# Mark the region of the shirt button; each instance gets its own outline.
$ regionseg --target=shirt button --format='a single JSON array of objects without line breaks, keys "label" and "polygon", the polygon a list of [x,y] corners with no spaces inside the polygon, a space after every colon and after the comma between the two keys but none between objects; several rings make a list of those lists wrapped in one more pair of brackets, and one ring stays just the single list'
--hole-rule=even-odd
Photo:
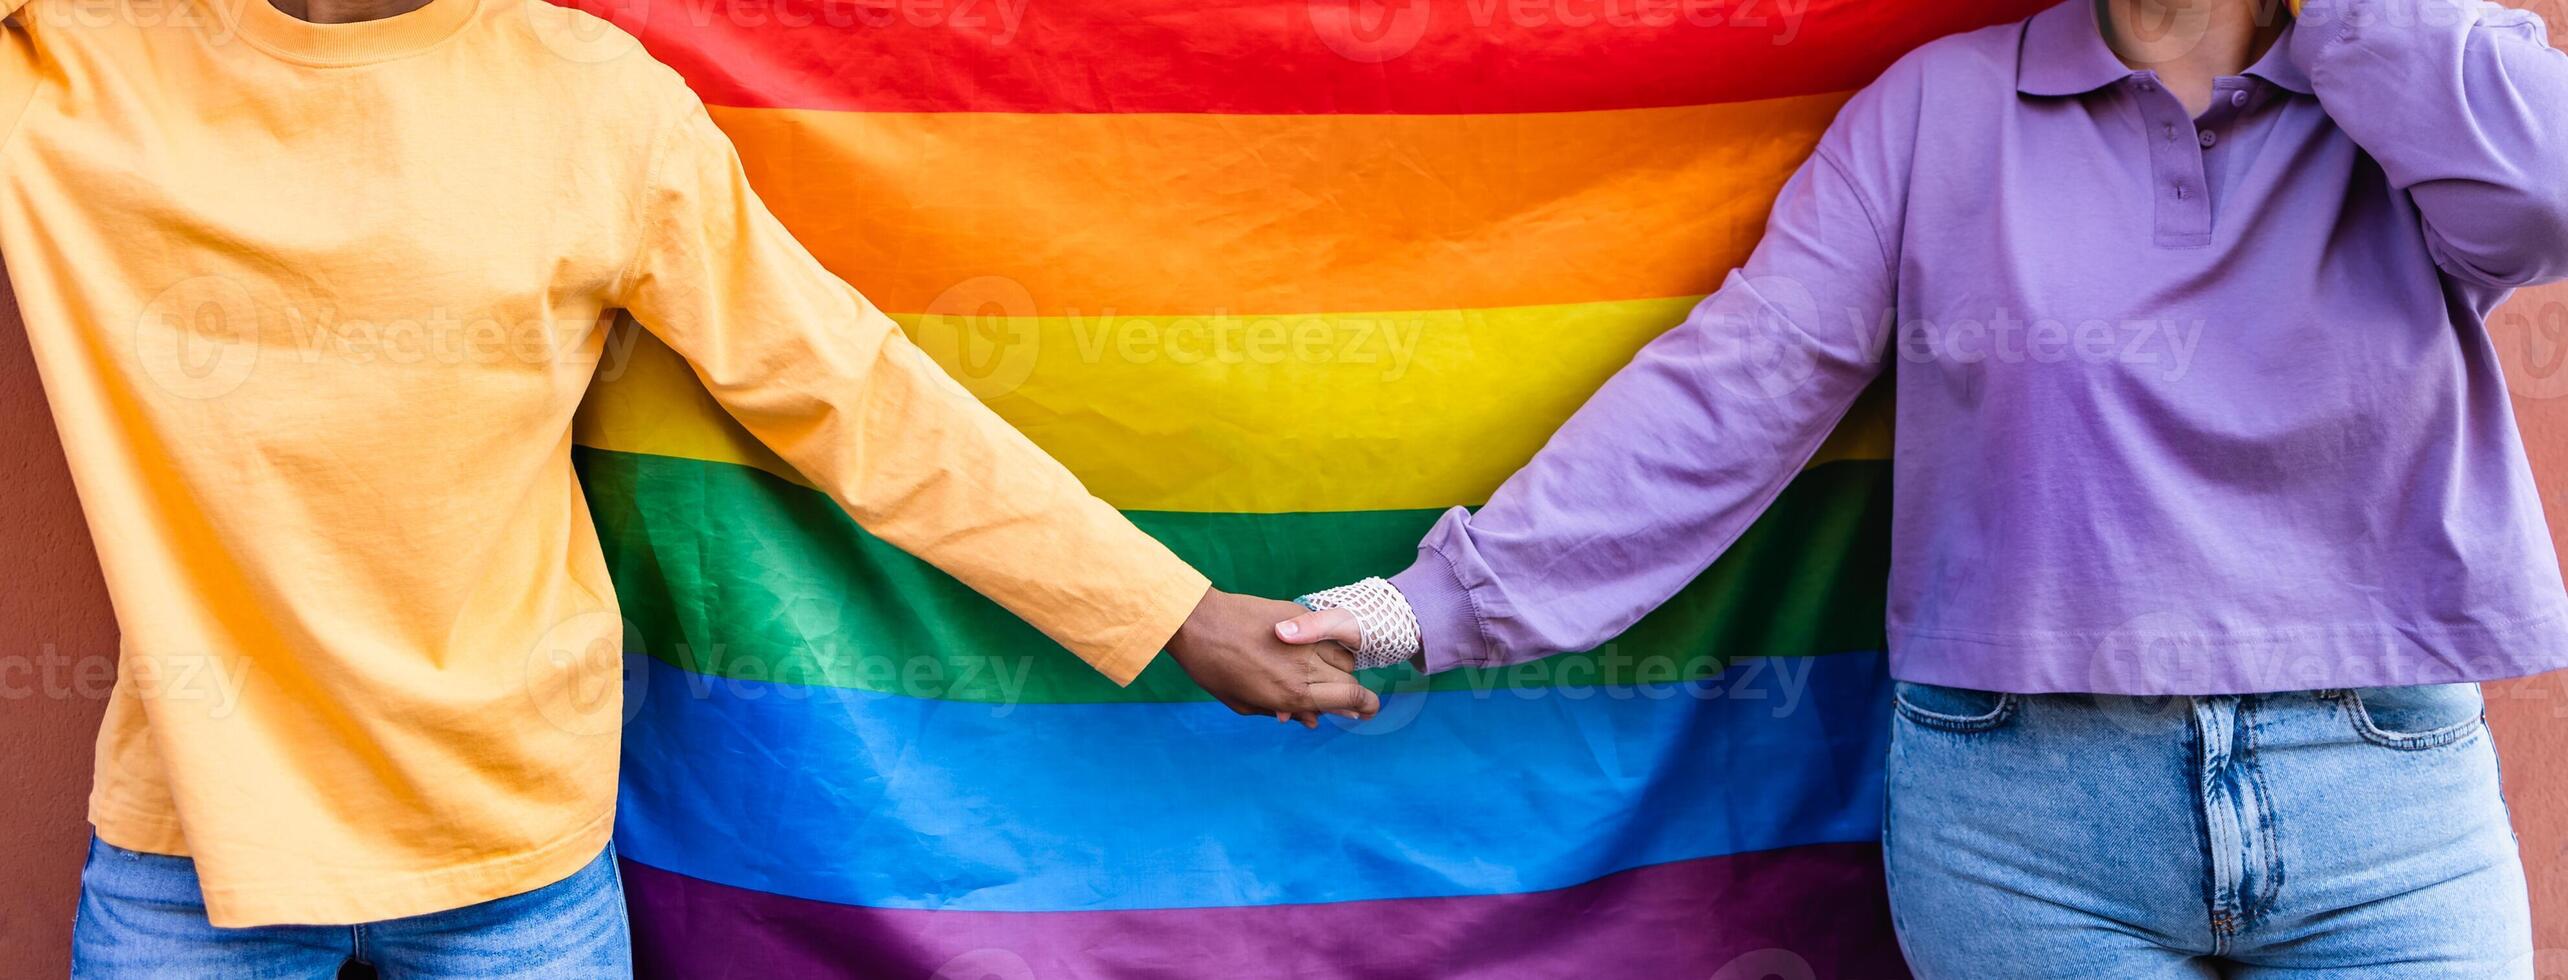
[{"label": "shirt button", "polygon": [[2146,81],[2141,81],[2137,86],[2138,90],[2144,93],[2154,92],[2156,87],[2153,83]]},{"label": "shirt button", "polygon": [[2217,140],[2216,134],[2212,131],[2208,130],[2204,130],[2199,133],[2198,137],[2200,145],[2205,148],[2209,148],[2213,147]]},{"label": "shirt button", "polygon": [[2230,98],[2230,103],[2234,106],[2244,106],[2248,99],[2248,93],[2243,90],[2233,92]]}]

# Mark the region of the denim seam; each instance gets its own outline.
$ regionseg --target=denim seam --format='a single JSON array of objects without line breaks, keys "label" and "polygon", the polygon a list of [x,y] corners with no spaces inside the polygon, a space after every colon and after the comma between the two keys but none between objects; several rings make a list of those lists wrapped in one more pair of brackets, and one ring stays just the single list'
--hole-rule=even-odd
[{"label": "denim seam", "polygon": [[2396,732],[2381,728],[2372,719],[2358,692],[2349,690],[2345,692],[2340,702],[2347,712],[2357,733],[2370,744],[2399,751],[2422,751],[2450,745],[2485,727],[2485,708],[2472,718],[2436,729],[2418,733]]},{"label": "denim seam", "polygon": [[[2242,931],[2260,924],[2278,901],[2284,875],[2278,828],[2279,818],[2261,763],[2259,752],[2258,729],[2251,715],[2245,727],[2247,743],[2246,773],[2259,802],[2257,835],[2264,848],[2266,879],[2253,906],[2245,910],[2240,927]],[[2251,711],[2242,700],[2242,712]]]},{"label": "denim seam", "polygon": [[2485,725],[2484,712],[2468,720],[2444,728],[2421,733],[2395,733],[2379,728],[2370,721],[2367,713],[2357,709],[2358,731],[2372,744],[2399,751],[2422,751],[2451,745],[2473,734]]},{"label": "denim seam", "polygon": [[2000,693],[1997,706],[1985,715],[1975,716],[1950,715],[1918,707],[1894,693],[1893,702],[1895,711],[1912,722],[1925,727],[1956,733],[1973,733],[1993,730],[2010,718],[2017,705],[2017,696],[2012,693]]},{"label": "denim seam", "polygon": [[[1893,828],[1892,793],[1884,792],[1882,801],[1880,833],[1884,891],[1887,896],[1896,896],[1899,892],[1899,876],[1894,872]],[[1901,910],[1903,905],[1894,899],[1888,903],[1895,937],[1907,934]],[[1890,751],[1897,752],[1895,741]]]},{"label": "denim seam", "polygon": [[2219,846],[2212,829],[2211,800],[2204,778],[2204,764],[2209,751],[2209,733],[2204,730],[2198,710],[2193,712],[2185,727],[2188,784],[2194,801],[2190,809],[2200,845],[2200,882],[2204,921],[2212,955],[2221,955],[2227,951],[2228,937],[2218,925],[2222,913],[2215,850]]}]

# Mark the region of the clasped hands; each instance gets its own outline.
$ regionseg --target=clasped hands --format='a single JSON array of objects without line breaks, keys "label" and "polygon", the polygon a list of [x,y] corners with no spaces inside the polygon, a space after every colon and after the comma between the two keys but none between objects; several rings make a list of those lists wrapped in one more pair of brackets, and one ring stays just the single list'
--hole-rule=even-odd
[{"label": "clasped hands", "polygon": [[[1354,679],[1355,658],[1348,645],[1357,642],[1357,631],[1342,611],[1311,614],[1295,603],[1229,593],[1215,589],[1208,592],[1166,647],[1192,680],[1238,714],[1270,716],[1316,728],[1319,714],[1327,713],[1358,720],[1369,719],[1380,709],[1379,697]],[[1278,625],[1293,623],[1289,642]]]}]

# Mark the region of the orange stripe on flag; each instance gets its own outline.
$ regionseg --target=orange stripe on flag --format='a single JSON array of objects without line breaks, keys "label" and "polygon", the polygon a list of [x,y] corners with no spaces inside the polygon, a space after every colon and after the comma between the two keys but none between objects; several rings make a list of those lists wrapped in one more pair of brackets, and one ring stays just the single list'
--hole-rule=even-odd
[{"label": "orange stripe on flag", "polygon": [[996,276],[1033,305],[1002,312],[1022,316],[1476,309],[1705,294],[1753,248],[1772,200],[1844,101],[1842,94],[1725,105],[1574,113],[1439,116],[927,114],[716,108],[715,117],[739,145],[761,194],[807,246],[887,311],[945,311],[978,295],[946,296],[955,287]]}]

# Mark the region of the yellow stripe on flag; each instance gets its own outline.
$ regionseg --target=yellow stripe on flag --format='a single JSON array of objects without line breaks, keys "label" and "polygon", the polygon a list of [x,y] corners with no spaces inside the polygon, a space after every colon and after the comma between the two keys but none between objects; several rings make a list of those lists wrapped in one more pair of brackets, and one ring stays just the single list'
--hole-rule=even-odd
[{"label": "yellow stripe on flag", "polygon": [[1705,294],[1749,254],[1780,186],[1804,159],[1846,96],[1832,95],[1661,109],[1491,115],[920,114],[717,108],[714,117],[739,146],[760,194],[808,247],[887,311],[950,309],[949,289],[991,275],[1016,282],[1043,316],[1103,308],[1151,314],[1292,310],[1477,309]]},{"label": "yellow stripe on flag", "polygon": [[[1694,297],[1537,307],[1402,313],[1214,317],[1089,314],[1040,317],[897,315],[909,335],[994,409],[1081,476],[1100,497],[1125,510],[1261,513],[1436,508],[1484,499],[1643,343],[1682,320]],[[583,409],[576,441],[598,448],[744,464],[799,480],[788,467],[729,420],[677,356],[650,339],[624,334]],[[1890,441],[1888,405],[1867,398],[1816,459],[1887,458]],[[1001,285],[986,306],[1003,309],[1015,302]]]}]

